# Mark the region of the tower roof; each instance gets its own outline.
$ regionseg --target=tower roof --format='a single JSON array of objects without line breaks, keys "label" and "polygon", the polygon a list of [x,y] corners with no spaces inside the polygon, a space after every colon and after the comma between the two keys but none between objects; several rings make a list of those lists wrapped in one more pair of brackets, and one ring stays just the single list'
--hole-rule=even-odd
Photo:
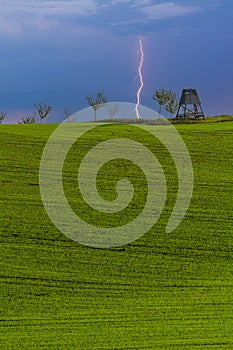
[{"label": "tower roof", "polygon": [[191,104],[194,105],[199,105],[200,103],[200,102],[196,89],[190,88],[192,89],[183,89],[179,104],[180,106],[183,105]]}]

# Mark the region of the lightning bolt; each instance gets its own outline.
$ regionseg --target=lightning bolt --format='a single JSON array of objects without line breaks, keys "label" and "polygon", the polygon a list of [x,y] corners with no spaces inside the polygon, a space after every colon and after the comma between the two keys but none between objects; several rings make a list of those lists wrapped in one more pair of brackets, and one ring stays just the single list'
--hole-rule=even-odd
[{"label": "lightning bolt", "polygon": [[139,65],[138,70],[138,74],[140,82],[140,86],[137,92],[137,102],[135,108],[135,110],[137,118],[138,120],[140,117],[139,110],[138,110],[140,103],[141,96],[141,92],[143,88],[144,84],[143,79],[142,70],[144,59],[144,55],[142,39],[140,39],[139,42],[139,46],[140,56],[141,56]]}]

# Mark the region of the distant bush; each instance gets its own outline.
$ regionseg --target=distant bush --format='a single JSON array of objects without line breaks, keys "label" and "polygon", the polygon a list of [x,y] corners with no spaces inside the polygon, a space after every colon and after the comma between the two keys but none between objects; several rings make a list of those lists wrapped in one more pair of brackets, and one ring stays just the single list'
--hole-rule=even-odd
[{"label": "distant bush", "polygon": [[211,116],[207,117],[204,119],[181,119],[171,118],[167,119],[159,118],[135,119],[129,118],[121,118],[109,119],[99,120],[99,122],[104,122],[108,123],[114,122],[112,123],[138,124],[155,125],[168,124],[169,121],[172,124],[194,124],[207,123],[228,122],[233,122],[233,116],[227,115],[221,115],[219,116]]},{"label": "distant bush", "polygon": [[150,118],[146,119],[142,118],[138,119],[128,118],[112,118],[114,119],[109,119],[99,120],[98,122],[114,123],[127,124],[136,124],[155,125],[160,125],[169,124],[168,119],[162,118]]},{"label": "distant bush", "polygon": [[177,118],[169,119],[169,121],[173,124],[191,124],[208,123],[225,122],[233,121],[233,116],[227,115],[221,115],[217,116],[209,116],[204,119],[175,119]]}]

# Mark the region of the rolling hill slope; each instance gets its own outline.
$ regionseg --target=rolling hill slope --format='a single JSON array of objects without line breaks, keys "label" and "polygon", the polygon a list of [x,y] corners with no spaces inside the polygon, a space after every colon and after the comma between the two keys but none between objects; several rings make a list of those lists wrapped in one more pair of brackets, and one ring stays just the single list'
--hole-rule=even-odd
[{"label": "rolling hill slope", "polygon": [[[192,201],[184,219],[173,233],[165,233],[166,224],[175,201],[177,189],[177,179],[173,164],[163,147],[158,144],[157,153],[166,170],[168,183],[170,187],[165,209],[155,227],[142,237],[128,245],[113,249],[95,249],[73,242],[55,228],[48,217],[41,201],[39,185],[39,170],[42,153],[47,140],[56,126],[52,125],[0,125],[0,179],[1,183],[0,258],[0,349],[112,349],[117,350],[141,349],[233,349],[233,295],[232,291],[233,265],[232,251],[233,239],[233,122],[212,124],[176,125],[183,138],[192,158],[194,174],[194,189]],[[73,189],[75,180],[73,173],[75,161],[71,153],[66,162],[64,186],[74,207],[80,203],[77,194]],[[83,139],[83,147],[88,149],[97,138],[104,138],[105,126],[100,126],[98,132]],[[132,130],[125,124],[125,134]],[[108,176],[100,185],[106,186]],[[111,132],[120,127],[114,124]],[[91,215],[88,210],[82,215]],[[149,137],[144,143],[151,142]]]}]

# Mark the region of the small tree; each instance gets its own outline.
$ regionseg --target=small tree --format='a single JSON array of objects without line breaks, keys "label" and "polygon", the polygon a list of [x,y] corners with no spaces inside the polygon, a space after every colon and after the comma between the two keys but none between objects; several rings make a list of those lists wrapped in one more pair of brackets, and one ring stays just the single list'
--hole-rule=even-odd
[{"label": "small tree", "polygon": [[1,124],[3,120],[4,120],[6,116],[6,112],[0,111],[0,124]]},{"label": "small tree", "polygon": [[45,104],[41,102],[37,105],[38,104],[34,104],[34,106],[36,109],[40,119],[40,123],[44,118],[46,118],[48,115],[52,110],[52,106],[50,105]]},{"label": "small tree", "polygon": [[70,109],[64,109],[64,113],[63,114],[66,119],[67,119],[73,114]]},{"label": "small tree", "polygon": [[172,95],[172,91],[170,90],[168,90],[168,91],[163,88],[160,90],[156,90],[154,94],[152,96],[153,99],[158,102],[159,106],[159,113],[161,116],[162,107],[166,105],[169,101],[170,100]]},{"label": "small tree", "polygon": [[179,105],[179,103],[175,93],[172,93],[170,99],[165,106],[165,110],[169,113],[170,113],[172,119],[173,114],[175,114],[178,109]]},{"label": "small tree", "polygon": [[104,94],[103,92],[99,92],[94,96],[88,96],[87,99],[88,104],[93,108],[94,112],[94,121],[96,121],[96,114],[98,109],[102,107],[107,103],[107,99]]},{"label": "small tree", "polygon": [[115,114],[118,112],[119,106],[118,104],[109,104],[108,109],[108,114],[110,115],[111,119],[112,120]]},{"label": "small tree", "polygon": [[19,124],[32,124],[36,123],[36,121],[35,117],[29,115],[25,117],[23,117],[20,119],[22,120],[17,123]]}]

